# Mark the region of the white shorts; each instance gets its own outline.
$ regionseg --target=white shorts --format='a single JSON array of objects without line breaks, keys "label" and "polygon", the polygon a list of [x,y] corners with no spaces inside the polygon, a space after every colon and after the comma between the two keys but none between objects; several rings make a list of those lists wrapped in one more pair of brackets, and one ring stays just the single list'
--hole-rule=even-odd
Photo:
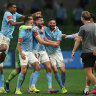
[{"label": "white shorts", "polygon": [[29,64],[31,65],[35,62],[40,62],[38,60],[32,52],[21,52],[24,53],[26,55],[26,59],[24,60],[22,59],[20,53],[19,56],[21,66]]},{"label": "white shorts", "polygon": [[56,66],[56,63],[58,67],[65,67],[64,60],[61,52],[57,52],[59,53],[48,54],[49,58],[51,62],[52,67],[53,66]]},{"label": "white shorts", "polygon": [[40,51],[34,50],[32,51],[36,57],[39,61],[39,62],[44,63],[50,61],[48,55],[46,51]]},{"label": "white shorts", "polygon": [[0,35],[0,46],[1,48],[1,44],[6,44],[7,46],[7,50],[5,52],[6,55],[8,52],[10,42],[10,38],[8,38],[2,35]]}]

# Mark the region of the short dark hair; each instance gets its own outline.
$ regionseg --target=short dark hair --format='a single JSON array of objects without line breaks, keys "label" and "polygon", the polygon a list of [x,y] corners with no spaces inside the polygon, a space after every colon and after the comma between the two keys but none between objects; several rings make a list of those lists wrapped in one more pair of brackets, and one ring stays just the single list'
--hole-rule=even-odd
[{"label": "short dark hair", "polygon": [[90,13],[91,17],[93,20],[94,22],[96,19],[96,15],[92,13]]},{"label": "short dark hair", "polygon": [[28,17],[30,16],[26,16],[24,19],[24,23],[26,23],[30,21],[31,20],[33,20]]},{"label": "short dark hair", "polygon": [[86,11],[83,11],[82,13],[82,17],[86,20],[90,20],[91,18],[90,12]]},{"label": "short dark hair", "polygon": [[53,20],[56,21],[56,19],[52,18],[51,18],[47,21],[49,22]]},{"label": "short dark hair", "polygon": [[14,5],[16,5],[16,3],[12,2],[7,5],[7,9],[8,9]]},{"label": "short dark hair", "polygon": [[44,18],[41,16],[37,17],[34,18],[35,21],[41,18]]}]

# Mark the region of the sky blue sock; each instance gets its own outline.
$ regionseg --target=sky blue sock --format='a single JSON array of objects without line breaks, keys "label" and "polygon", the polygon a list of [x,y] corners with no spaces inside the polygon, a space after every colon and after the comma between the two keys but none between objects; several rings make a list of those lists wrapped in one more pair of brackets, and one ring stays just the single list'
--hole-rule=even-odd
[{"label": "sky blue sock", "polygon": [[29,87],[30,86],[31,88],[33,77],[34,73],[32,73],[30,77]]},{"label": "sky blue sock", "polygon": [[59,73],[55,73],[55,78],[57,81],[60,87],[63,88],[64,87],[62,83],[61,76],[60,78]]},{"label": "sky blue sock", "polygon": [[24,76],[21,72],[18,77],[17,88],[18,89],[20,89],[23,79],[24,79]]},{"label": "sky blue sock", "polygon": [[61,74],[61,79],[64,87],[65,81],[65,76],[66,78],[65,74]]},{"label": "sky blue sock", "polygon": [[4,77],[3,73],[0,73],[0,87],[4,87]]},{"label": "sky blue sock", "polygon": [[33,75],[33,78],[31,86],[36,84],[40,73],[39,71],[35,71]]},{"label": "sky blue sock", "polygon": [[52,88],[52,78],[51,73],[46,73],[46,78],[48,82],[48,89]]}]

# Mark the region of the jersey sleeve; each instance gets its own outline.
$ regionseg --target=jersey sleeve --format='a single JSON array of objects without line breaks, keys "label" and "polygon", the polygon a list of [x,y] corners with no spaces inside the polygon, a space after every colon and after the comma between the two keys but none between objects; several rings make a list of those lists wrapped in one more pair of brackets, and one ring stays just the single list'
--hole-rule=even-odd
[{"label": "jersey sleeve", "polygon": [[35,38],[39,36],[38,29],[37,25],[36,27],[35,25],[32,29],[33,33],[33,35]]},{"label": "jersey sleeve", "polygon": [[78,36],[84,37],[85,31],[82,25],[79,30],[79,32]]},{"label": "jersey sleeve", "polygon": [[39,35],[38,31],[34,31],[33,34],[35,38],[39,36]]},{"label": "jersey sleeve", "polygon": [[24,38],[25,34],[24,30],[23,29],[19,34],[18,44],[19,43],[21,43]]},{"label": "jersey sleeve", "polygon": [[22,15],[16,12],[16,19],[18,19],[22,17]]},{"label": "jersey sleeve", "polygon": [[8,22],[12,20],[13,21],[11,13],[7,12],[6,12],[4,16],[4,19]]},{"label": "jersey sleeve", "polygon": [[60,31],[58,31],[57,38],[57,40],[61,40],[62,38],[62,32]]}]

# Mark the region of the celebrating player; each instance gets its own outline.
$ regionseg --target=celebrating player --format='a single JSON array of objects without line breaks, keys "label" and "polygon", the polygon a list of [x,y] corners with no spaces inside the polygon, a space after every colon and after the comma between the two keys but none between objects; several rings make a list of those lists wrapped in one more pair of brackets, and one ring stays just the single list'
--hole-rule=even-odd
[{"label": "celebrating player", "polygon": [[14,3],[9,3],[7,7],[8,10],[4,13],[4,17],[3,18],[1,30],[0,35],[0,57],[1,55],[0,60],[1,58],[0,65],[0,93],[5,93],[4,84],[3,68],[3,62],[5,58],[8,51],[9,46],[10,42],[10,39],[13,38],[12,35],[15,27],[14,26],[23,24],[23,22],[16,22],[16,19],[20,18],[24,18],[26,17],[16,12],[16,4]]},{"label": "celebrating player", "polygon": [[[45,46],[44,45],[50,45],[54,47],[57,47],[57,44],[55,43],[48,42],[44,41],[45,33],[45,32],[41,34],[40,34],[39,30],[42,29],[42,26],[44,29],[43,24],[44,22],[42,17],[38,17],[34,19],[36,20],[35,21],[37,28],[38,26],[38,30],[35,32],[34,33],[34,43],[33,52],[35,55],[44,66],[46,71],[46,76],[48,83],[48,93],[56,93],[57,91],[58,90],[54,90],[52,87],[52,83],[51,70],[51,66],[49,58],[45,49]],[[33,79],[33,73],[30,78],[30,82],[29,89],[31,91],[33,91],[35,86],[33,83],[32,77]],[[42,43],[43,45],[41,45]]]},{"label": "celebrating player", "polygon": [[80,27],[78,38],[75,43],[72,53],[71,57],[74,58],[75,51],[79,45],[81,40],[82,40],[82,55],[81,56],[83,64],[84,62],[84,67],[86,75],[86,79],[87,77],[94,85],[95,83],[94,92],[95,94],[96,92],[96,79],[92,72],[93,72],[93,69],[96,58],[96,56],[93,55],[93,51],[94,51],[96,47],[95,43],[96,45],[95,38],[96,38],[95,31],[95,26],[96,28],[95,24],[93,24],[90,22],[91,16],[89,12],[87,11],[83,11],[82,14],[81,20],[84,24],[84,25]]},{"label": "celebrating player", "polygon": [[[46,46],[46,50],[50,59],[53,71],[54,71],[55,78],[57,81],[59,85],[62,90],[61,89],[61,93],[67,93],[67,91],[64,86],[65,80],[65,67],[63,58],[60,47],[60,43],[62,35],[62,32],[60,30],[56,30],[55,26],[56,28],[56,20],[54,19],[50,19],[48,22],[48,26],[45,30],[45,33],[47,38],[44,39],[47,41],[52,40],[52,42],[56,42],[58,46],[59,47],[55,48],[51,46]],[[61,74],[61,78],[58,72],[58,70],[56,64],[58,64],[58,67],[60,68]]]}]

